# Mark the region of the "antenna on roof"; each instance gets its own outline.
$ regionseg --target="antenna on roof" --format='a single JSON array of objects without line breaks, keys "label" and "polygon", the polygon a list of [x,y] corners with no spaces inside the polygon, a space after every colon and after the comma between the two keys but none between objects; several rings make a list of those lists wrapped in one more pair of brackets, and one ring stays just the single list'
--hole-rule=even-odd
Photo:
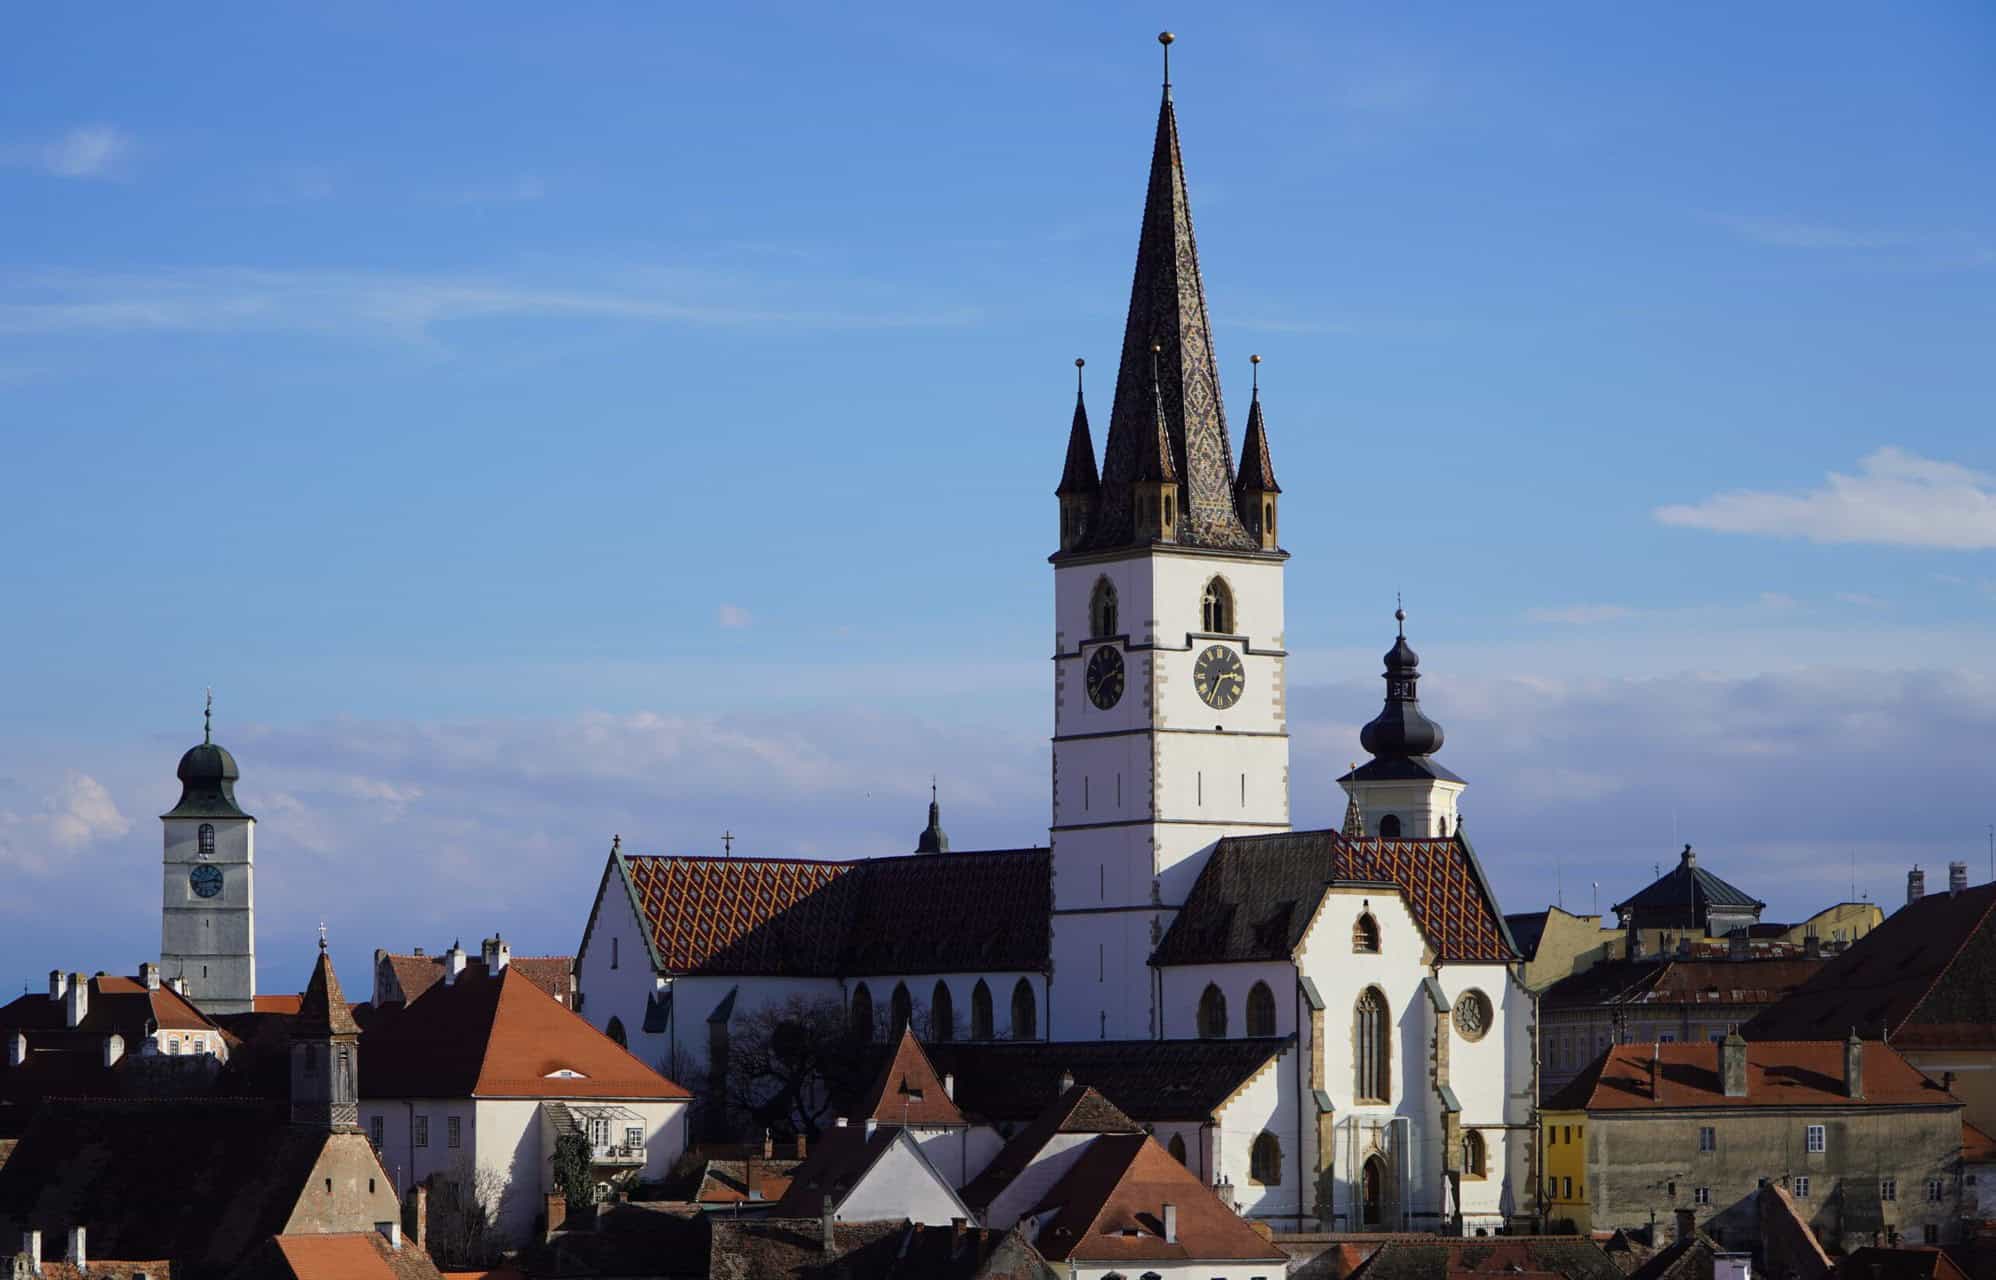
[{"label": "antenna on roof", "polygon": [[1563,860],[1556,855],[1556,904],[1563,912],[1564,908],[1563,895]]}]

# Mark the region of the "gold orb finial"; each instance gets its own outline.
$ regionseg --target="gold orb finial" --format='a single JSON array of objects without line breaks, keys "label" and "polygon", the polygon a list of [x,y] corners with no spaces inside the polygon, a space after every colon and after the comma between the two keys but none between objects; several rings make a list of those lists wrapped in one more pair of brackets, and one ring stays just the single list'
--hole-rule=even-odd
[{"label": "gold orb finial", "polygon": [[1079,369],[1085,367],[1085,359],[1081,357],[1077,357],[1074,361],[1075,367]]},{"label": "gold orb finial", "polygon": [[1162,31],[1157,38],[1159,43],[1163,45],[1169,45],[1175,41],[1175,34],[1169,31]]},{"label": "gold orb finial", "polygon": [[1251,364],[1258,364],[1262,362],[1262,357],[1258,354],[1251,354]]},{"label": "gold orb finial", "polygon": [[1150,348],[1153,354],[1160,354],[1162,350],[1161,343],[1153,341]]}]

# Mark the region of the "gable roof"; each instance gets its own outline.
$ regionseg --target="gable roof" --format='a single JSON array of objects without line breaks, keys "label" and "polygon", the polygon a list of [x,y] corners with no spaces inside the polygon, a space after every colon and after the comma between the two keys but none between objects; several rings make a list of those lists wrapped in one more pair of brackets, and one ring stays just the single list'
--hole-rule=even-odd
[{"label": "gable roof", "polygon": [[[1140,1133],[1107,1135],[1095,1139],[1028,1215],[1048,1215],[1034,1242],[1049,1262],[1072,1259],[1104,1262],[1266,1260],[1286,1263],[1287,1255],[1263,1237],[1149,1136]],[[1177,1207],[1177,1240],[1165,1240],[1161,1213],[1166,1202]]]},{"label": "gable roof", "polygon": [[1551,1276],[1567,1280],[1622,1280],[1624,1273],[1601,1246],[1584,1237],[1549,1238],[1545,1237],[1418,1238],[1398,1237],[1382,1241],[1356,1268],[1347,1273],[1346,1280],[1443,1280],[1470,1275]]},{"label": "gable roof", "polygon": [[471,1097],[687,1099],[689,1092],[658,1074],[509,966],[496,977],[467,970],[451,984],[439,984],[410,1005],[380,1010],[361,1037],[359,1059],[362,1098],[467,1098]]},{"label": "gable roof", "polygon": [[1968,1280],[1965,1274],[1939,1246],[1910,1246],[1883,1247],[1874,1245],[1861,1247],[1846,1255],[1837,1271],[1841,1280]]},{"label": "gable roof", "polygon": [[1015,1179],[1036,1161],[1042,1151],[1055,1136],[1065,1134],[1142,1133],[1141,1127],[1091,1086],[1077,1084],[1062,1094],[1026,1127],[1007,1142],[989,1164],[964,1189],[964,1199],[981,1213]]},{"label": "gable roof", "polygon": [[1023,1041],[929,1043],[926,1050],[937,1070],[956,1076],[955,1103],[969,1116],[992,1122],[1031,1122],[1063,1094],[1062,1077],[1071,1075],[1073,1084],[1090,1085],[1125,1114],[1144,1121],[1207,1120],[1251,1077],[1292,1045],[1288,1038],[1053,1042]]},{"label": "gable roof", "polygon": [[775,1211],[780,1216],[818,1216],[828,1197],[836,1209],[869,1172],[893,1148],[901,1145],[929,1174],[938,1188],[963,1207],[963,1217],[972,1217],[952,1183],[928,1159],[908,1129],[892,1124],[838,1126],[826,1131],[804,1161],[792,1171],[790,1183]]},{"label": "gable roof", "polygon": [[[1545,1110],[1629,1111],[1681,1108],[1729,1108],[1757,1106],[1866,1108],[1892,1106],[1959,1107],[1961,1102],[1910,1064],[1892,1046],[1873,1041],[1863,1043],[1863,1099],[1848,1098],[1843,1089],[1843,1043],[1831,1041],[1748,1041],[1747,1048],[1748,1093],[1744,1096],[1726,1096],[1718,1069],[1719,1045],[1707,1043],[1615,1044],[1543,1104]],[[1649,1077],[1653,1049],[1661,1067],[1660,1098],[1651,1099]]]},{"label": "gable roof", "polygon": [[232,1273],[231,1280],[440,1280],[440,1273],[425,1251],[406,1241],[400,1249],[393,1248],[377,1231],[277,1235],[244,1266]]},{"label": "gable roof", "polygon": [[89,985],[84,1018],[75,1029],[66,1025],[66,997],[52,999],[44,992],[28,992],[0,1007],[0,1033],[26,1032],[33,1042],[37,1032],[70,1032],[97,1038],[116,1033],[125,1036],[128,1046],[136,1048],[136,1041],[147,1036],[148,1022],[160,1029],[219,1032],[219,1026],[165,982],[150,991],[136,978],[100,974],[82,979]]},{"label": "gable roof", "polygon": [[839,862],[774,859],[613,855],[615,866],[646,929],[658,969],[675,974],[819,976],[995,971],[1044,971],[1050,962],[1051,878],[1047,849],[913,855]]},{"label": "gable roof", "polygon": [[[405,955],[381,953],[376,964],[387,969],[404,1003],[412,1002],[444,978],[448,961],[448,953],[435,955],[419,954]],[[573,956],[513,956],[506,967],[520,973],[560,1003],[569,1004]],[[467,955],[465,969],[484,969],[484,960],[479,956]]]},{"label": "gable roof", "polygon": [[321,938],[319,955],[292,1024],[292,1037],[358,1036],[359,1028],[352,1015],[328,956],[325,941]]},{"label": "gable roof", "polygon": [[925,1226],[903,1221],[834,1224],[833,1249],[825,1250],[821,1220],[814,1218],[730,1218],[713,1220],[707,1272],[714,1280],[811,1280],[836,1275],[851,1280],[1056,1280],[1056,1273],[1016,1229],[1004,1232],[973,1227]]},{"label": "gable roof", "polygon": [[1329,888],[1337,883],[1396,888],[1416,922],[1444,962],[1509,962],[1517,953],[1493,894],[1465,837],[1402,839],[1350,838],[1335,829],[1222,838],[1153,957],[1153,964],[1170,965],[1291,959]]},{"label": "gable roof", "polygon": [[911,1029],[904,1028],[893,1054],[880,1074],[856,1119],[870,1119],[878,1122],[916,1126],[963,1125],[966,1121]]},{"label": "gable roof", "polygon": [[1895,1045],[1910,1048],[1996,1048],[1996,892],[1996,884],[1984,884],[1952,894],[1934,893],[1904,906],[1822,967],[1814,977],[1781,1003],[1757,1016],[1744,1030],[1749,1038],[1842,1039],[1854,1026],[1862,1036],[1885,1034]]},{"label": "gable roof", "polygon": [[1622,1004],[1771,1005],[1798,990],[1826,964],[1824,958],[1784,957],[1752,957],[1738,960],[1716,958],[1607,960],[1553,983],[1541,996],[1542,1007],[1551,1010]]}]

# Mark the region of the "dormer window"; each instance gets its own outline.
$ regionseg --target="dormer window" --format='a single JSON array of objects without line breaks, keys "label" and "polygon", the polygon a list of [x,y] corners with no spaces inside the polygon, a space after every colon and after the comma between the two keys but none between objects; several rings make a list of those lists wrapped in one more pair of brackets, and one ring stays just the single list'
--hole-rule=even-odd
[{"label": "dormer window", "polygon": [[1234,630],[1234,612],[1231,592],[1223,580],[1217,577],[1208,582],[1202,597],[1202,618],[1203,628],[1207,633],[1232,634]]},{"label": "dormer window", "polygon": [[544,1078],[553,1079],[583,1079],[587,1077],[571,1068],[558,1068],[557,1070],[547,1073]]},{"label": "dormer window", "polygon": [[198,856],[203,859],[211,858],[215,851],[215,829],[212,824],[204,823],[197,830],[197,846]]}]

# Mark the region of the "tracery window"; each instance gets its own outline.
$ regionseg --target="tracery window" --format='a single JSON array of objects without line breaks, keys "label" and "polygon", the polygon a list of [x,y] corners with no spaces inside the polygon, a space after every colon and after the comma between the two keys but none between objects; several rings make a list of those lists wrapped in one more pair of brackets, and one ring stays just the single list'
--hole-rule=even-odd
[{"label": "tracery window", "polygon": [[1387,1002],[1378,988],[1367,988],[1358,999],[1354,1013],[1355,1095],[1359,1101],[1383,1103],[1390,1101],[1390,1030],[1387,1018]]},{"label": "tracery window", "polygon": [[1094,588],[1090,609],[1091,638],[1102,638],[1117,634],[1118,622],[1117,592],[1107,577],[1098,578]]},{"label": "tracery window", "polygon": [[1225,996],[1216,985],[1208,983],[1200,999],[1198,1011],[1198,1025],[1200,1038],[1224,1038],[1227,1034],[1227,1013]]},{"label": "tracery window", "polygon": [[1249,991],[1246,1006],[1246,1034],[1251,1037],[1276,1035],[1276,1015],[1274,998],[1271,990],[1265,982],[1257,981]]},{"label": "tracery window", "polygon": [[1215,577],[1207,583],[1202,599],[1202,616],[1203,628],[1206,632],[1231,634],[1234,630],[1234,610],[1230,590],[1222,579]]},{"label": "tracery window", "polygon": [[1250,1156],[1250,1180],[1255,1183],[1272,1186],[1280,1184],[1282,1156],[1279,1141],[1272,1132],[1263,1131],[1253,1140]]},{"label": "tracery window", "polygon": [[992,999],[990,990],[984,979],[979,979],[972,992],[971,1025],[970,1035],[973,1040],[986,1041],[994,1039],[994,1024]]}]

